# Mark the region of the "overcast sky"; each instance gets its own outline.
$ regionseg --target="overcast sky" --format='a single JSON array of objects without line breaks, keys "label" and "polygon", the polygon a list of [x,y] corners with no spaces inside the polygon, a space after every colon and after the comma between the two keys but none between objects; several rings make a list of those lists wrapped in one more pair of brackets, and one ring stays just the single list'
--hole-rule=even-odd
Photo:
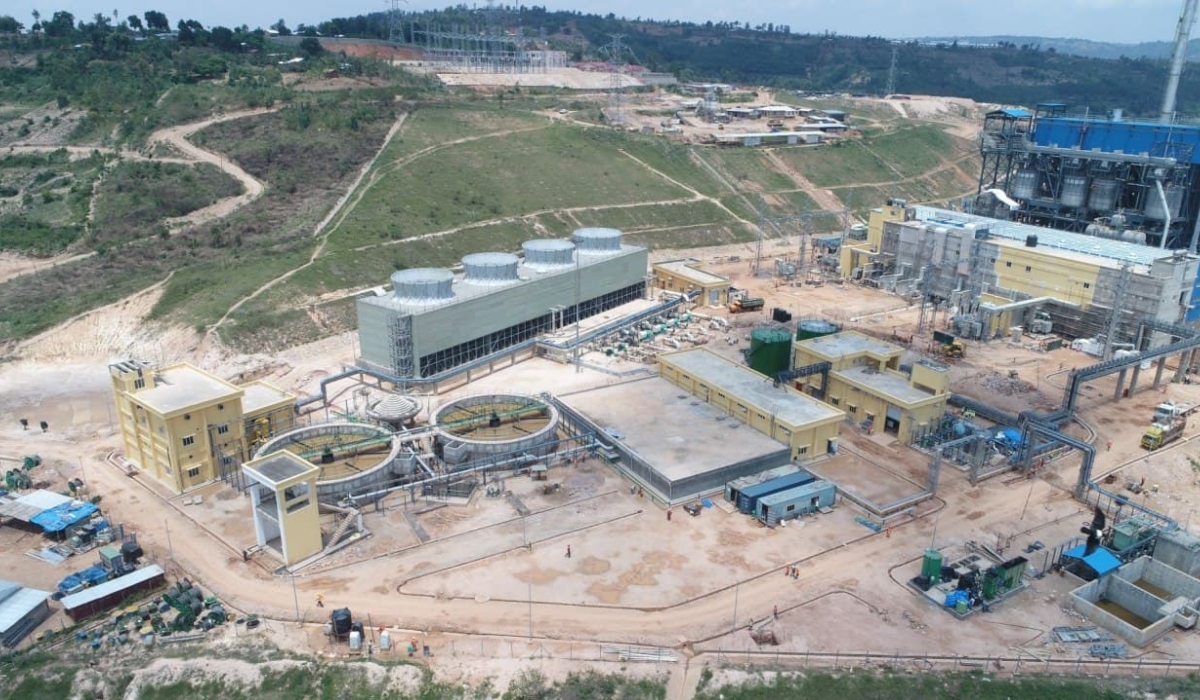
[{"label": "overcast sky", "polygon": [[[542,5],[552,10],[569,10],[703,22],[707,20],[786,24],[795,32],[819,32],[899,38],[919,36],[975,36],[1004,34],[1083,38],[1104,41],[1131,42],[1172,39],[1183,0],[781,0],[741,3],[719,0],[531,0],[525,4]],[[47,17],[57,10],[71,11],[77,18],[90,17],[99,12],[111,15],[115,8],[122,18],[151,8],[165,13],[173,25],[181,18],[195,19],[206,25],[265,27],[282,17],[290,27],[300,23],[315,24],[335,16],[350,16],[382,10],[389,4],[384,0],[345,0],[337,2],[310,0],[208,0],[200,4],[192,0],[142,0],[135,6],[112,0],[109,5],[92,0],[7,0],[0,13],[12,13],[27,26],[32,24],[31,13],[35,8]],[[413,0],[400,6],[410,10],[444,7],[454,3]]]}]

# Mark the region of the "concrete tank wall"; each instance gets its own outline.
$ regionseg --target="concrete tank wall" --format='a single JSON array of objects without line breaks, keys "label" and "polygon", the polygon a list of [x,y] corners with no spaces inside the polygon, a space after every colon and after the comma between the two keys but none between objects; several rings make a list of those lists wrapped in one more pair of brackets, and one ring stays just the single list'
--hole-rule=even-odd
[{"label": "concrete tank wall", "polygon": [[[538,457],[548,456],[555,448],[554,443],[560,420],[559,410],[551,404],[529,396],[501,394],[490,394],[465,397],[451,401],[438,408],[433,417],[434,431],[444,446],[449,446],[453,454],[454,466],[466,467],[472,462],[507,455],[529,454]],[[466,407],[516,401],[529,401],[545,407],[548,414],[547,425],[526,435],[508,440],[474,440],[451,432],[438,425],[449,412]]]},{"label": "concrete tank wall", "polygon": [[389,451],[376,466],[356,474],[336,479],[318,480],[317,485],[319,502],[334,503],[351,494],[366,492],[378,488],[395,477],[404,474],[407,464],[398,458],[401,448],[400,441],[393,436],[389,430],[366,424],[339,422],[302,427],[276,437],[264,444],[255,454],[255,459],[287,448],[298,454],[309,449],[300,445],[303,441],[317,437],[334,435],[355,436],[360,438],[385,437],[392,436]]}]

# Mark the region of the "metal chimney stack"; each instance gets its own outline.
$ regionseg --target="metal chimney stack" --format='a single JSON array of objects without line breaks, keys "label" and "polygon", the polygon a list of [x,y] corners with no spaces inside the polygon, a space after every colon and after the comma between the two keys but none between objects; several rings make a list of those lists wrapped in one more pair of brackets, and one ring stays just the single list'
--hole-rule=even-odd
[{"label": "metal chimney stack", "polygon": [[1186,56],[1191,29],[1196,17],[1197,5],[1200,0],[1185,0],[1182,12],[1178,22],[1169,75],[1160,112],[1160,123],[1173,123],[1176,107],[1176,96]]}]

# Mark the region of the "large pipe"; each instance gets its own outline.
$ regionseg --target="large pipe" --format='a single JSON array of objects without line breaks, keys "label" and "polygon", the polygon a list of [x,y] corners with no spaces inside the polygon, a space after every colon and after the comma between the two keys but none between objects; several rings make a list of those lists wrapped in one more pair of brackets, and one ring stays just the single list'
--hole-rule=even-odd
[{"label": "large pipe", "polygon": [[[1165,249],[1169,231],[1170,224],[1172,219],[1169,204],[1165,194],[1161,179],[1155,179],[1155,187],[1163,208],[1164,215],[1162,239],[1160,243],[1160,249]],[[1197,0],[1190,0],[1191,3]]]},{"label": "large pipe", "polygon": [[1188,42],[1192,26],[1195,20],[1198,0],[1185,0],[1183,8],[1178,22],[1170,67],[1169,75],[1160,112],[1160,122],[1166,124],[1173,122],[1176,109],[1176,96],[1186,56]]}]

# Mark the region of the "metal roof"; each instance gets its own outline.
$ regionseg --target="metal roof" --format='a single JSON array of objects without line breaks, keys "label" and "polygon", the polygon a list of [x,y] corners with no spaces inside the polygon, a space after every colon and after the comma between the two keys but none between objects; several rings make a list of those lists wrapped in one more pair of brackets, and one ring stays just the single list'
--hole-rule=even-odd
[{"label": "metal roof", "polygon": [[842,412],[816,400],[774,385],[773,381],[764,375],[742,366],[703,348],[696,348],[659,356],[661,360],[721,391],[727,392],[732,400],[739,400],[755,406],[758,410],[772,414],[776,419],[792,426],[802,426],[830,419],[839,419],[843,416]]},{"label": "metal roof", "polygon": [[1111,261],[1109,265],[1117,267],[1122,263],[1149,266],[1156,260],[1172,256],[1173,251],[1125,241],[1095,237],[1010,221],[1006,221],[921,205],[911,207],[916,221],[958,228],[962,228],[967,224],[973,224],[978,228],[986,228],[990,237],[1007,239],[1024,243],[1029,236],[1037,236],[1037,247],[1053,249],[1086,256],[1098,260]]},{"label": "metal roof", "polygon": [[318,472],[320,468],[285,449],[243,464],[243,470],[255,480],[265,484],[275,486],[282,482],[313,472]]},{"label": "metal roof", "polygon": [[5,636],[9,630],[21,623],[28,615],[39,607],[45,604],[46,600],[51,596],[51,592],[22,587],[18,590],[0,602],[0,637]]},{"label": "metal roof", "polygon": [[658,267],[685,278],[699,285],[727,284],[731,281],[726,277],[707,272],[693,265],[689,260],[674,260],[654,263],[653,267]]},{"label": "metal roof", "polygon": [[761,497],[757,502],[763,506],[773,506],[815,493],[819,493],[836,488],[831,482],[823,480],[818,480]]},{"label": "metal roof", "polygon": [[83,606],[112,594],[125,590],[165,574],[160,566],[152,564],[120,577],[86,589],[78,593],[62,597],[60,602],[67,611]]},{"label": "metal roof", "polygon": [[31,522],[34,517],[43,512],[74,500],[69,497],[54,492],[43,490],[39,490],[17,497],[6,496],[0,499],[0,517],[10,517],[26,522]]},{"label": "metal roof", "polygon": [[1084,556],[1085,545],[1080,545],[1064,552],[1063,555],[1081,560],[1093,569],[1100,577],[1117,570],[1121,565],[1121,561],[1110,552],[1102,547],[1097,548],[1091,555]]},{"label": "metal roof", "polygon": [[1006,116],[1013,118],[1029,118],[1033,116],[1033,113],[1026,109],[1020,108],[1004,108],[987,113],[990,115],[1004,114]]}]

